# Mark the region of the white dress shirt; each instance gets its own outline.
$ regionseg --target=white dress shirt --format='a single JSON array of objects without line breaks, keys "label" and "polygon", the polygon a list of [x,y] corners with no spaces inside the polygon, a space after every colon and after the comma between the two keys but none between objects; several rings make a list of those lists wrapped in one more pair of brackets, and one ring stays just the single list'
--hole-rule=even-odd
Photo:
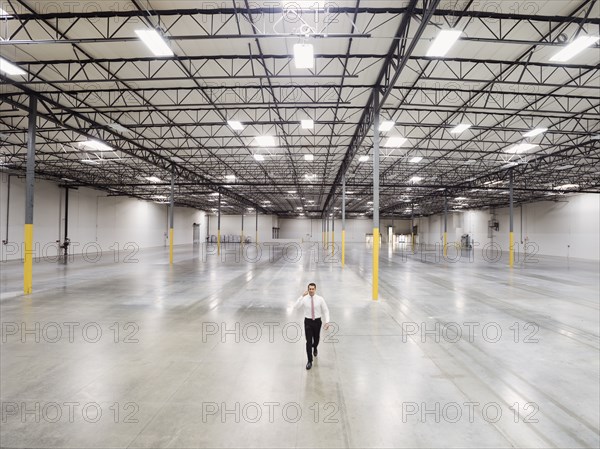
[{"label": "white dress shirt", "polygon": [[[315,319],[320,318],[323,316],[325,320],[324,323],[329,323],[330,316],[329,311],[324,298],[316,294],[313,296],[314,304],[314,313]],[[302,305],[304,309],[304,314],[305,318],[312,319],[311,298],[310,294],[299,297],[296,302],[293,308],[300,308]]]}]

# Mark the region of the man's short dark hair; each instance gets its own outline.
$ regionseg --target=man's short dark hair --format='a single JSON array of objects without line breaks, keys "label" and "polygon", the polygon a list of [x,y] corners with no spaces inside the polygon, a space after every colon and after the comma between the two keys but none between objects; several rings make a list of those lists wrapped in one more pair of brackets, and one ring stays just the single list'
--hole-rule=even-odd
[{"label": "man's short dark hair", "polygon": [[316,290],[317,287],[315,283],[309,283],[308,286],[309,289],[311,287],[309,286],[314,286]]}]

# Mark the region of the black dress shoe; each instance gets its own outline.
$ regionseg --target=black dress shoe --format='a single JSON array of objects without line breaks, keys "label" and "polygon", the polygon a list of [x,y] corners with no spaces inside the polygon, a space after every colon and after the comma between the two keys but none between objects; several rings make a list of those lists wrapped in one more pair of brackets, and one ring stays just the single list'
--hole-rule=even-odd
[{"label": "black dress shoe", "polygon": [[318,355],[318,351],[316,347],[313,349],[313,356],[317,357],[316,356]]},{"label": "black dress shoe", "polygon": [[309,361],[306,366],[306,369],[309,370],[312,368],[312,362]]}]

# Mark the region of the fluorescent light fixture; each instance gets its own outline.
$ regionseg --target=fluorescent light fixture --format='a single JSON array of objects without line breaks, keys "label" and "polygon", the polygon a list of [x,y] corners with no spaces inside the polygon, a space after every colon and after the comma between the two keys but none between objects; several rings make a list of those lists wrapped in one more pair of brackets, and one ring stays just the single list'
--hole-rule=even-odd
[{"label": "fluorescent light fixture", "polygon": [[151,197],[155,199],[159,199],[163,200],[168,199],[168,197],[163,195],[154,195]]},{"label": "fluorescent light fixture", "polygon": [[288,194],[295,194],[298,192],[296,191],[287,191]]},{"label": "fluorescent light fixture", "polygon": [[469,124],[460,124],[456,126],[451,130],[450,129],[450,133],[455,134],[459,134],[470,128],[473,125]]},{"label": "fluorescent light fixture", "polygon": [[88,141],[80,142],[80,144],[79,145],[94,151],[104,152],[107,151],[114,151],[114,149],[103,143],[95,140],[90,140]]},{"label": "fluorescent light fixture", "polygon": [[510,162],[500,167],[500,169],[506,169],[511,168],[515,166],[519,165],[518,162],[512,161],[514,162]]},{"label": "fluorescent light fixture", "polygon": [[394,136],[394,137],[387,138],[389,139],[384,143],[383,147],[389,147],[398,148],[402,146],[407,140],[406,138],[398,136]]},{"label": "fluorescent light fixture", "polygon": [[274,137],[272,136],[267,135],[263,136],[255,136],[256,143],[260,146],[267,147],[272,147],[276,146],[276,141]]},{"label": "fluorescent light fixture", "polygon": [[587,35],[578,37],[577,39],[550,58],[550,61],[562,62],[566,62],[581,52],[585,49],[593,45],[600,40],[600,37]]},{"label": "fluorescent light fixture", "polygon": [[559,170],[560,171],[568,169],[575,167],[575,165],[571,164],[566,164],[568,165],[563,165],[555,168],[555,170]]},{"label": "fluorescent light fixture", "polygon": [[379,127],[379,131],[384,132],[386,132],[390,130],[395,126],[395,122],[393,121],[385,121],[381,122]]},{"label": "fluorescent light fixture", "polygon": [[412,158],[408,161],[411,163],[417,163],[419,162],[424,158],[420,157],[417,156]]},{"label": "fluorescent light fixture", "polygon": [[500,184],[504,182],[505,181],[499,180],[495,181],[487,181],[483,183],[486,185],[491,185]]},{"label": "fluorescent light fixture", "polygon": [[219,196],[219,193],[217,192],[213,192],[209,194],[212,196]]},{"label": "fluorescent light fixture", "polygon": [[305,119],[301,120],[301,125],[302,129],[313,129],[314,127],[314,121],[311,119]]},{"label": "fluorescent light fixture", "polygon": [[112,129],[118,132],[123,134],[127,133],[131,133],[130,132],[128,129],[121,125],[117,123],[109,123],[108,126]]},{"label": "fluorescent light fixture", "polygon": [[155,56],[174,56],[174,54],[162,37],[156,30],[152,29],[145,29],[143,30],[135,30],[135,32],[148,48],[153,52]]},{"label": "fluorescent light fixture", "polygon": [[230,128],[237,131],[241,131],[245,128],[244,127],[241,122],[234,120],[228,120],[227,122]]},{"label": "fluorescent light fixture", "polygon": [[565,184],[560,186],[554,187],[555,190],[564,190],[577,188],[580,186],[577,184]]},{"label": "fluorescent light fixture", "polygon": [[265,159],[264,155],[258,154],[254,154],[254,159],[257,161],[264,161]]},{"label": "fluorescent light fixture", "polygon": [[441,30],[437,36],[428,50],[426,56],[431,57],[441,57],[445,55],[455,43],[461,35],[463,31],[457,30]]},{"label": "fluorescent light fixture", "polygon": [[314,159],[314,155],[310,154],[306,154],[305,156],[304,154],[304,160],[307,161],[313,161]]},{"label": "fluorescent light fixture", "polygon": [[346,195],[351,195],[355,193],[356,192],[350,191],[346,191],[346,193],[345,191]]},{"label": "fluorescent light fixture", "polygon": [[7,75],[14,76],[21,76],[26,74],[26,72],[19,67],[17,66],[5,59],[0,57],[0,72],[6,73]]},{"label": "fluorescent light fixture", "polygon": [[532,130],[522,135],[524,136],[522,137],[534,137],[543,133],[547,131],[549,129],[547,128],[536,128]]},{"label": "fluorescent light fixture", "polygon": [[150,177],[145,177],[144,179],[148,180],[149,182],[156,183],[161,183],[162,181],[161,179],[157,177],[152,176]]},{"label": "fluorescent light fixture", "polygon": [[236,176],[232,174],[228,174],[230,175],[226,175],[225,178],[228,181],[234,181],[236,180]]},{"label": "fluorescent light fixture", "polygon": [[296,207],[297,210],[301,210],[304,208],[302,207]]},{"label": "fluorescent light fixture", "polygon": [[455,200],[458,201],[463,201],[468,199],[465,197],[456,197]]},{"label": "fluorescent light fixture", "polygon": [[293,48],[294,48],[294,61],[296,69],[312,69],[314,66],[314,49],[312,44],[295,44]]},{"label": "fluorescent light fixture", "polygon": [[504,150],[507,153],[515,154],[519,154],[530,150],[538,146],[537,144],[523,143],[519,143],[521,144],[516,144]]},{"label": "fluorescent light fixture", "polygon": [[98,165],[100,164],[99,160],[85,159],[81,159],[81,162],[84,163],[92,165]]},{"label": "fluorescent light fixture", "polygon": [[422,177],[414,176],[410,178],[409,182],[413,183],[417,183],[421,181],[422,181],[423,178]]},{"label": "fluorescent light fixture", "polygon": [[304,175],[305,179],[310,180],[317,178],[315,174],[306,174]]},{"label": "fluorescent light fixture", "polygon": [[359,157],[359,162],[365,162],[369,160],[369,156],[367,155],[363,155]]}]

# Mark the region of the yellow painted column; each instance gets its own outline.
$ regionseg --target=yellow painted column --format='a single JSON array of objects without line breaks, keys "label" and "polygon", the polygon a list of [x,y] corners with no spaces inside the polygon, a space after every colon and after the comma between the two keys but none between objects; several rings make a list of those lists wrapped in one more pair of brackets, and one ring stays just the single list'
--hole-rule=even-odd
[{"label": "yellow painted column", "polygon": [[378,264],[379,260],[379,229],[374,227],[373,234],[373,281],[372,294],[373,300],[378,301],[378,272],[379,268]]},{"label": "yellow painted column", "polygon": [[346,266],[345,265],[345,230],[342,230],[342,267]]},{"label": "yellow painted column", "polygon": [[447,232],[444,232],[443,237],[443,256],[446,257],[447,257]]},{"label": "yellow painted column", "polygon": [[24,267],[24,294],[28,295],[32,293],[32,277],[33,255],[33,224],[25,224],[24,231],[25,242]]},{"label": "yellow painted column", "polygon": [[513,268],[514,264],[514,232],[511,231],[509,234],[509,267]]},{"label": "yellow painted column", "polygon": [[174,254],[174,244],[173,240],[174,234],[174,229],[170,227],[169,232],[169,260],[171,265],[173,264]]}]

